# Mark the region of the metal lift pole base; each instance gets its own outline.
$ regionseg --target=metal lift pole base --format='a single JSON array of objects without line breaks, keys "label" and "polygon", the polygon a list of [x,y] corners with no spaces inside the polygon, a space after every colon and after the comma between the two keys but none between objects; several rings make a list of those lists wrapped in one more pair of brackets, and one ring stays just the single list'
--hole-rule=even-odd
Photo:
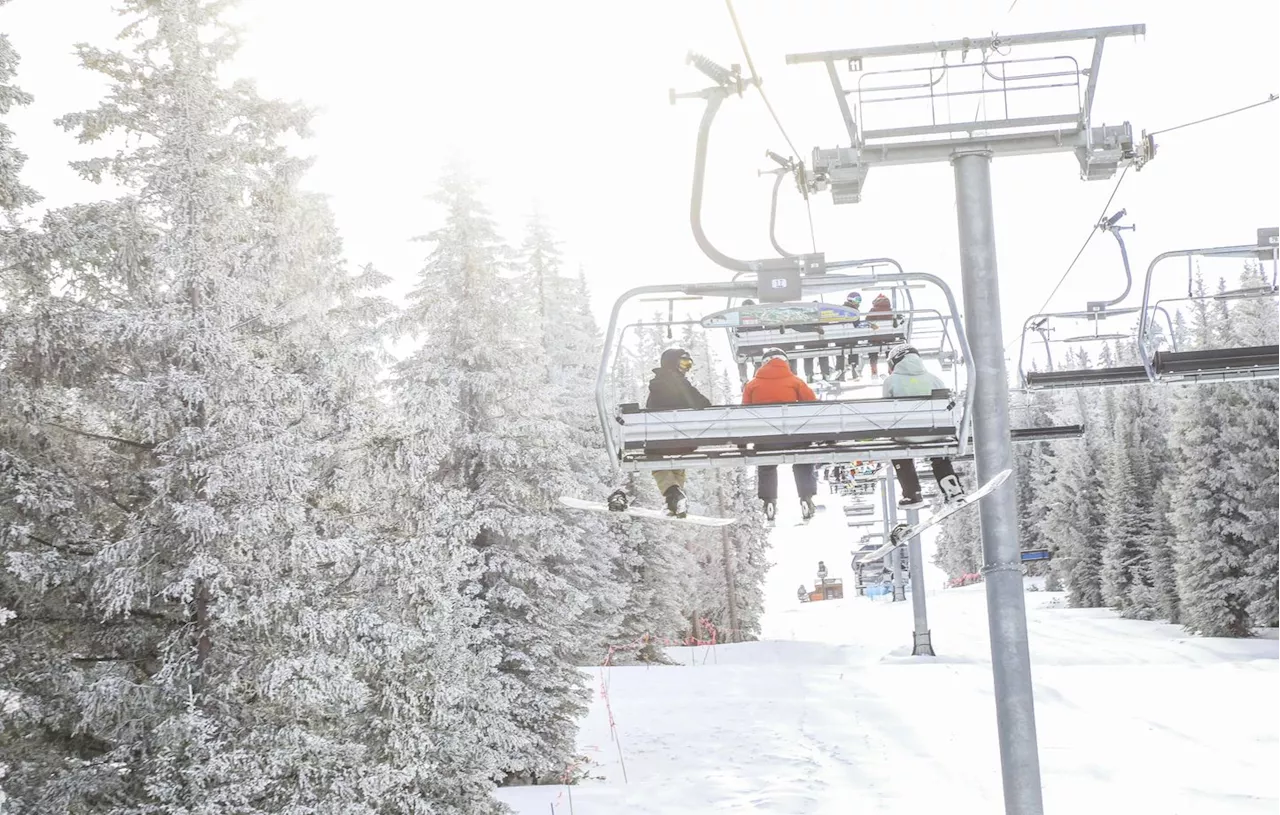
[{"label": "metal lift pole base", "polygon": [[927,630],[923,632],[913,632],[913,645],[912,656],[936,656],[931,643],[931,632]]}]

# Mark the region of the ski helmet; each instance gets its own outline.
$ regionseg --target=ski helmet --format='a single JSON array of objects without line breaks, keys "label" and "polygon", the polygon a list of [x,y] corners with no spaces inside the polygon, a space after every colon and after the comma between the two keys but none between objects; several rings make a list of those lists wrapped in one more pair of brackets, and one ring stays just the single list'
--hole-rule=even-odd
[{"label": "ski helmet", "polygon": [[786,352],[783,349],[775,347],[771,347],[764,350],[763,355],[763,361],[767,362],[772,359],[776,358],[780,358],[784,360],[788,359]]},{"label": "ski helmet", "polygon": [[890,354],[888,358],[888,365],[891,370],[908,355],[918,355],[919,352],[913,346],[907,345],[903,345],[895,348]]},{"label": "ski helmet", "polygon": [[861,306],[862,298],[860,292],[855,291],[849,293],[845,301],[846,304],[853,304],[854,307]]}]

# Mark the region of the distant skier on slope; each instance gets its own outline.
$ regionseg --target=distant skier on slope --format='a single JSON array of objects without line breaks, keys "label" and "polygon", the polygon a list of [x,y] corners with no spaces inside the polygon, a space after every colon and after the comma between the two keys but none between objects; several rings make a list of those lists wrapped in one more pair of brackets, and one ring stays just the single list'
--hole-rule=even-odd
[{"label": "distant skier on slope", "polygon": [[[768,404],[816,401],[817,397],[804,381],[791,372],[786,353],[778,348],[765,349],[762,365],[744,388],[742,401],[743,405],[756,404]],[[803,519],[807,520],[813,517],[815,506],[812,499],[816,494],[816,479],[813,464],[792,464],[792,471],[801,504]],[[766,516],[771,522],[776,518],[777,484],[777,465],[758,466],[758,496],[764,503]],[[756,450],[768,450],[769,445],[756,445]]]},{"label": "distant skier on slope", "polygon": [[[693,366],[693,361],[688,352],[680,348],[671,348],[662,353],[659,367],[653,369],[654,377],[650,382],[646,410],[698,409],[710,406],[710,400],[702,394],[687,379],[686,374]],[[687,500],[683,490],[686,478],[685,470],[654,470],[653,474],[659,490],[663,495],[670,513],[680,519],[687,516]]]},{"label": "distant skier on slope", "polygon": [[[926,369],[915,348],[907,344],[895,348],[888,356],[889,376],[883,381],[882,392],[884,397],[927,396],[935,390],[947,389],[944,382]],[[905,509],[917,508],[924,503],[918,476],[913,459],[893,459],[893,465],[904,496],[899,500],[898,506]],[[950,502],[964,496],[964,490],[954,470],[950,459],[945,457],[930,458],[932,470],[945,502]]]}]

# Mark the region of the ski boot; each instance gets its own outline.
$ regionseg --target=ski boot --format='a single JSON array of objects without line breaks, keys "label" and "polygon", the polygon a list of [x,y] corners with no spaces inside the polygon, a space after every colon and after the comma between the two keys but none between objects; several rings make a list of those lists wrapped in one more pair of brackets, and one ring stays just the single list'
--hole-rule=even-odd
[{"label": "ski boot", "polygon": [[944,504],[948,504],[954,502],[963,503],[965,499],[965,493],[956,475],[949,475],[938,482],[940,492],[942,493]]},{"label": "ski boot", "polygon": [[772,523],[776,520],[776,500],[764,499],[764,510],[767,522]]},{"label": "ski boot", "polygon": [[685,518],[687,515],[687,499],[682,489],[678,486],[671,486],[664,492],[664,496],[669,514],[679,518]]},{"label": "ski boot", "polygon": [[917,509],[925,505],[925,501],[920,493],[916,493],[911,495],[906,495],[901,499],[897,503],[898,508],[906,510]]},{"label": "ski boot", "polygon": [[812,519],[816,511],[815,505],[811,498],[801,498],[801,513],[802,521],[807,522]]},{"label": "ski boot", "polygon": [[624,490],[620,489],[610,494],[606,500],[606,503],[609,510],[615,512],[626,512],[629,508],[629,498]]}]

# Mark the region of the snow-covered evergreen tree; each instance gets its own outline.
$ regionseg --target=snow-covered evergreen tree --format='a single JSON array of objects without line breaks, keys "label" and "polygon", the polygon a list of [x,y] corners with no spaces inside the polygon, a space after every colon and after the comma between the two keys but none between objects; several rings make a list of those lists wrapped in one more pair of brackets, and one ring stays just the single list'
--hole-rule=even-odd
[{"label": "snow-covered evergreen tree", "polygon": [[[1232,413],[1232,435],[1238,451],[1230,463],[1233,484],[1242,502],[1242,522],[1237,532],[1252,546],[1245,569],[1245,588],[1251,621],[1258,626],[1277,626],[1280,622],[1280,521],[1275,495],[1280,494],[1280,460],[1276,454],[1280,441],[1277,425],[1280,387],[1275,380],[1233,384],[1236,393]],[[1239,300],[1232,310],[1231,328],[1238,344],[1250,346],[1276,345],[1280,331],[1275,296]],[[1241,274],[1241,288],[1261,290],[1269,283],[1258,263],[1248,263]]]},{"label": "snow-covered evergreen tree", "polygon": [[[421,812],[481,813],[492,809],[490,767],[471,760],[473,738],[458,744],[475,681],[485,666],[465,640],[448,636],[448,618],[467,613],[448,588],[458,565],[436,546],[407,549],[374,520],[385,518],[385,486],[364,463],[380,422],[376,383],[383,303],[364,294],[384,281],[370,269],[351,277],[324,203],[298,189],[305,166],[281,146],[287,134],[305,131],[302,109],[261,99],[247,81],[225,86],[218,77],[236,42],[222,20],[228,2],[127,0],[126,53],[81,47],[82,62],[109,78],[108,98],[100,107],[62,120],[86,143],[123,131],[131,147],[75,166],[90,180],[111,176],[128,191],[121,199],[50,212],[42,238],[51,262],[44,281],[30,280],[16,342],[2,353],[30,433],[23,500],[4,526],[8,582],[25,651],[17,676],[25,701],[11,782],[24,812]],[[396,591],[433,593],[415,602],[391,602]]]},{"label": "snow-covered evergreen tree", "polygon": [[0,729],[0,811],[6,811],[12,804],[7,792],[13,759],[26,758],[13,742],[23,740],[20,729],[38,720],[23,709],[21,665],[29,668],[32,662],[25,644],[17,646],[7,626],[15,616],[16,594],[10,575],[7,551],[11,545],[21,546],[24,533],[19,530],[25,512],[19,508],[40,490],[41,475],[28,461],[40,442],[29,433],[22,418],[11,413],[20,400],[14,392],[24,387],[23,375],[14,369],[15,339],[23,338],[24,310],[30,305],[29,274],[40,269],[40,260],[28,254],[28,232],[19,225],[23,209],[38,200],[37,194],[19,178],[26,158],[12,143],[13,133],[3,118],[16,106],[30,104],[32,97],[13,84],[19,59],[7,36],[0,33],[0,219],[0,268],[5,269],[0,275],[0,404],[6,408],[0,412],[0,615],[0,716],[9,721]]},{"label": "snow-covered evergreen tree", "polygon": [[[595,401],[595,383],[601,347],[600,331],[591,312],[589,293],[583,273],[574,279],[563,275],[560,249],[546,220],[537,211],[529,221],[520,255],[520,276],[514,287],[535,305],[534,326],[545,368],[540,398],[554,408],[544,429],[558,454],[543,465],[541,476],[545,488],[550,492],[602,500],[612,488],[612,477],[601,440]],[[621,540],[606,519],[598,514],[559,511],[553,522],[559,525],[557,533],[582,554],[566,565],[568,578],[582,594],[584,605],[574,626],[572,662],[593,665],[608,642],[616,637],[628,598],[628,587],[620,576]]]},{"label": "snow-covered evergreen tree", "polygon": [[[1234,426],[1239,386],[1232,385],[1186,387],[1177,395],[1173,420],[1174,476],[1172,518],[1177,535],[1177,573],[1182,622],[1189,630],[1210,636],[1248,636],[1251,631],[1249,608],[1251,598],[1245,583],[1245,569],[1256,546],[1245,509],[1250,503],[1250,492],[1241,492],[1236,479],[1238,457],[1246,455],[1254,439],[1249,429]],[[1196,348],[1212,347],[1223,339],[1230,322],[1222,300],[1211,311],[1201,277],[1197,274],[1195,294],[1200,298],[1193,303],[1190,331]]]},{"label": "snow-covered evergreen tree", "polygon": [[1139,492],[1132,465],[1131,432],[1122,420],[1111,437],[1111,442],[1106,452],[1103,474],[1103,490],[1104,544],[1101,566],[1101,591],[1103,602],[1129,616],[1147,616],[1147,610],[1134,610],[1134,591],[1146,584],[1146,540],[1151,515],[1148,500]]},{"label": "snow-covered evergreen tree", "polygon": [[[1048,542],[1054,553],[1053,568],[1066,587],[1070,604],[1079,607],[1095,607],[1103,604],[1101,578],[1101,558],[1104,533],[1099,479],[1106,440],[1105,430],[1097,420],[1099,413],[1084,392],[1076,391],[1064,400],[1066,407],[1057,414],[1061,424],[1080,423],[1085,426],[1085,438],[1060,445],[1056,451],[1053,470],[1040,473],[1044,512],[1040,525],[1042,539]],[[1087,356],[1069,354],[1066,364],[1069,368],[1088,367]]]},{"label": "snow-covered evergreen tree", "polygon": [[572,664],[577,622],[585,615],[589,602],[573,578],[585,545],[555,506],[556,495],[577,491],[568,473],[579,463],[564,442],[573,428],[557,419],[543,346],[538,335],[536,302],[508,296],[514,277],[511,258],[481,200],[479,184],[459,162],[449,164],[434,198],[444,209],[443,224],[420,239],[433,245],[399,324],[422,343],[396,367],[393,386],[415,453],[425,459],[441,510],[435,521],[447,546],[474,549],[478,557],[472,577],[485,609],[478,625],[490,634],[500,654],[501,710],[490,729],[472,735],[499,745],[504,781],[533,781],[562,771],[570,763],[578,716],[585,710],[585,680]]}]

